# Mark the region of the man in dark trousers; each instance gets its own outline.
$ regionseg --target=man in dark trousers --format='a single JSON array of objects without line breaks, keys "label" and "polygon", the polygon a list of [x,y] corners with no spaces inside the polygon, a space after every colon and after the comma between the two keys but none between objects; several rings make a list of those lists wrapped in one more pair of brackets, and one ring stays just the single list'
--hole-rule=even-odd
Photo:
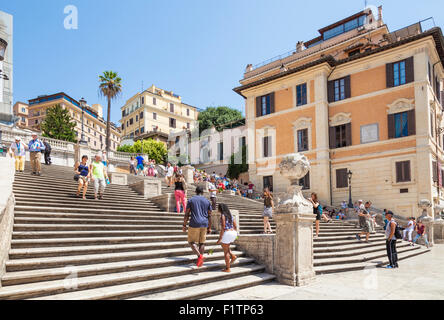
[{"label": "man in dark trousers", "polygon": [[50,156],[51,152],[51,147],[49,143],[45,140],[43,142],[45,146],[44,155],[45,163],[46,165],[50,165],[52,163],[51,160]]},{"label": "man in dark trousers", "polygon": [[397,224],[395,220],[393,218],[393,213],[392,211],[388,211],[385,216],[388,221],[387,226],[385,231],[386,239],[386,246],[389,263],[386,267],[386,268],[390,269],[394,268],[398,268],[398,259],[396,247],[396,243],[397,239],[395,235],[396,228]]},{"label": "man in dark trousers", "polygon": [[188,242],[192,250],[197,256],[197,266],[199,267],[203,266],[204,258],[203,254],[205,249],[206,235],[211,233],[211,222],[210,217],[212,210],[210,202],[203,195],[203,189],[200,187],[196,187],[196,196],[192,197],[188,202],[183,225],[183,232],[187,232],[187,224],[190,217],[191,217],[188,229]]}]

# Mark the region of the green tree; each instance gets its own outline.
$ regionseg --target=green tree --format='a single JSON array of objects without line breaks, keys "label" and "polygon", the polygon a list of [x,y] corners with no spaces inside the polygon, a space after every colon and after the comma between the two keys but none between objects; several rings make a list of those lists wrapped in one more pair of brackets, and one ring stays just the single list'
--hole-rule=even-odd
[{"label": "green tree", "polygon": [[101,95],[107,98],[108,105],[107,112],[106,140],[106,152],[108,156],[110,146],[110,127],[111,105],[111,100],[115,99],[122,91],[121,79],[116,72],[110,71],[104,71],[103,75],[99,75],[99,79],[100,83],[99,87],[99,91]]},{"label": "green tree", "polygon": [[[151,139],[143,140],[143,153],[148,155],[149,159],[154,159],[158,163],[165,163],[167,156],[167,150],[165,144],[161,142]],[[136,153],[142,153],[142,141],[138,139],[133,146],[127,145],[119,146],[118,149],[119,152]]]},{"label": "green tree", "polygon": [[73,121],[69,112],[67,109],[63,109],[59,103],[53,107],[46,109],[47,113],[45,118],[40,127],[42,131],[44,137],[60,140],[72,142],[76,142],[77,141],[74,129],[76,127],[76,123]]},{"label": "green tree", "polygon": [[[240,174],[246,172],[248,172],[249,168],[248,162],[247,159],[247,146],[243,146],[242,150],[237,153],[232,155],[228,167],[227,175],[230,179],[234,179],[234,178],[238,179]],[[235,158],[240,158],[240,153],[242,153],[242,163],[240,164],[235,164]]]},{"label": "green tree", "polygon": [[209,107],[200,113],[198,117],[199,126],[200,134],[204,130],[208,129],[214,126],[216,127],[216,130],[221,131],[223,130],[223,125],[229,123],[239,120],[243,119],[242,113],[240,111],[224,106],[216,107]]}]

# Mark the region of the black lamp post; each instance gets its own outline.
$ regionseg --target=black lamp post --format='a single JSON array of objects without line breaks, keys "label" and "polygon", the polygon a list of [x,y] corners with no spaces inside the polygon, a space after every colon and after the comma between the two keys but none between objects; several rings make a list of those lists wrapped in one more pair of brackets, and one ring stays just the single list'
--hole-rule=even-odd
[{"label": "black lamp post", "polygon": [[78,144],[87,145],[87,143],[84,136],[84,111],[86,104],[86,100],[82,97],[79,102],[82,109],[81,124],[81,130],[82,130],[81,134],[81,138]]},{"label": "black lamp post", "polygon": [[353,208],[354,207],[353,205],[351,193],[351,184],[352,172],[349,170],[347,173],[348,177],[349,193],[349,201],[348,206],[349,208]]},{"label": "black lamp post", "polygon": [[[4,39],[0,38],[0,61],[3,61],[5,57],[6,48],[8,44]],[[0,69],[0,78],[1,78],[5,80],[9,80],[9,79],[5,73]]]}]

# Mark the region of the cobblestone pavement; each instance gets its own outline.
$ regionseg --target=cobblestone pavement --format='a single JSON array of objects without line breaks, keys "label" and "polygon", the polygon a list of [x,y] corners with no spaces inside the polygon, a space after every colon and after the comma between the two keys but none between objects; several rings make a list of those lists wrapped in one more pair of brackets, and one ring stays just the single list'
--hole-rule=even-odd
[{"label": "cobblestone pavement", "polygon": [[209,298],[214,299],[263,300],[313,300],[317,299],[324,300],[350,300],[357,299],[361,300],[386,299],[394,299],[403,300],[407,299],[432,300],[444,300],[444,244],[434,246],[431,252],[399,262],[400,269],[392,269],[374,268],[365,270],[323,275],[317,276],[316,281],[309,286],[292,288],[274,282],[238,291]]}]

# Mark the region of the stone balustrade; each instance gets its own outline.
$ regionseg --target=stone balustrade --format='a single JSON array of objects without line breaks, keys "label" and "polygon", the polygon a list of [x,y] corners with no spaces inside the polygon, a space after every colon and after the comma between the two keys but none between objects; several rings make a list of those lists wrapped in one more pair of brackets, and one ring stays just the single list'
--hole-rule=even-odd
[{"label": "stone balustrade", "polygon": [[0,184],[0,288],[1,286],[1,279],[5,271],[5,263],[8,258],[8,255],[10,247],[12,234],[14,217],[14,211],[15,199],[13,193],[13,186],[15,170],[14,160],[8,156],[8,157],[0,157],[0,177],[1,175]]}]

